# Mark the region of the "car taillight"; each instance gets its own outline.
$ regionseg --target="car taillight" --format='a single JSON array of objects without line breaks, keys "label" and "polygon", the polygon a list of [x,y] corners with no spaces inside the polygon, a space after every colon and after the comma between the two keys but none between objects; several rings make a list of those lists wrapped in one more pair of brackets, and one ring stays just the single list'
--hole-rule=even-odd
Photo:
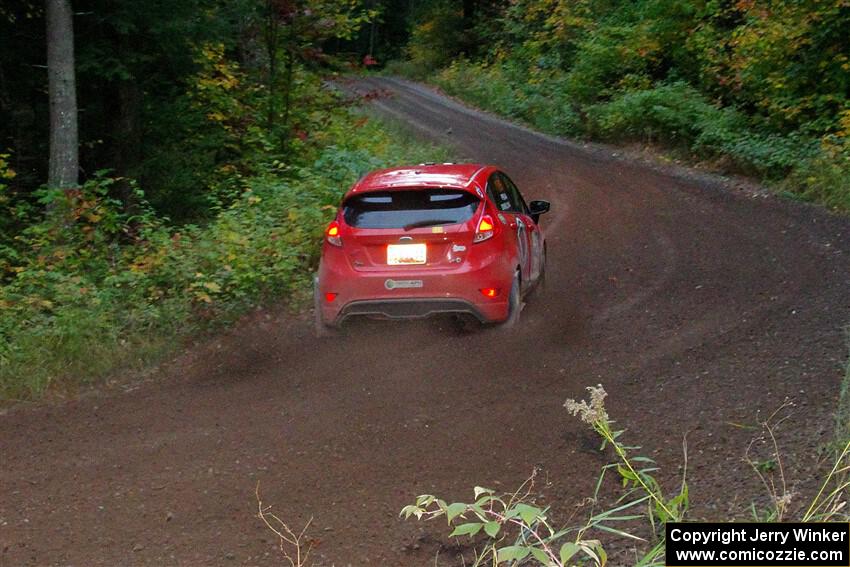
[{"label": "car taillight", "polygon": [[327,292],[324,294],[327,302],[333,302],[336,298],[338,294],[333,292]]},{"label": "car taillight", "polygon": [[472,243],[476,243],[484,241],[490,238],[494,235],[494,230],[495,226],[492,217],[486,214],[480,218]]},{"label": "car taillight", "polygon": [[485,297],[490,298],[494,298],[498,296],[500,290],[497,288],[483,288],[479,290]]},{"label": "car taillight", "polygon": [[329,243],[335,246],[342,246],[342,240],[341,240],[339,223],[334,219],[328,226],[325,232],[328,243]]}]

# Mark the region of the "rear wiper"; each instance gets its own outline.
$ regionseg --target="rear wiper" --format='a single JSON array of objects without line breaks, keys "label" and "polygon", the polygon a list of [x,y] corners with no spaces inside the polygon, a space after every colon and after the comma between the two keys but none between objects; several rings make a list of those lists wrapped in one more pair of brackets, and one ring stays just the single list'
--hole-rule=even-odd
[{"label": "rear wiper", "polygon": [[415,228],[440,225],[447,224],[454,224],[458,221],[451,219],[447,220],[443,219],[431,219],[429,220],[424,220],[408,224],[402,228],[406,231]]}]

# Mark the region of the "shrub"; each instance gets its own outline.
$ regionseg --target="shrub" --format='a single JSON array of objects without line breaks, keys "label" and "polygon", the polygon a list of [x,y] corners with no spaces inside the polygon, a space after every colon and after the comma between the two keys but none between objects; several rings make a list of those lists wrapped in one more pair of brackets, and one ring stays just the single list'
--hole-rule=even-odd
[{"label": "shrub", "polygon": [[818,152],[808,159],[799,164],[788,178],[780,185],[787,190],[801,194],[804,198],[823,203],[836,211],[850,212],[850,138],[846,137],[842,138],[830,136],[823,139]]},{"label": "shrub", "polygon": [[605,139],[630,139],[674,144],[688,148],[692,146],[708,125],[726,135],[733,126],[731,119],[719,109],[712,105],[693,88],[682,82],[657,86],[651,89],[624,93],[607,102],[590,106],[587,110],[590,120],[591,132]]},{"label": "shrub", "polygon": [[580,132],[580,118],[565,96],[562,82],[547,74],[531,77],[518,70],[516,66],[504,61],[498,61],[492,64],[474,63],[459,58],[434,77],[434,82],[446,91],[482,108],[523,122],[548,133],[563,135],[572,135]]},{"label": "shrub", "polygon": [[[689,155],[701,161],[714,161],[733,171],[756,176],[775,185],[789,195],[819,202],[835,210],[850,212],[850,111],[845,112],[839,131],[819,140],[803,130],[781,133],[736,108],[720,106],[689,83],[681,80],[651,84],[646,73],[636,67],[634,72],[616,74],[616,84],[598,75],[602,70],[584,73],[578,65],[567,72],[554,68],[542,59],[532,66],[498,54],[493,62],[471,61],[461,58],[430,76],[430,80],[447,92],[483,109],[517,120],[550,134],[600,139],[614,142],[635,141],[661,145]],[[597,47],[605,57],[613,58],[605,65],[616,71],[616,53],[607,42],[603,47],[595,44],[602,38],[594,36],[583,44],[585,51],[576,64],[590,57]],[[629,53],[638,48],[630,44],[623,48]],[[628,36],[633,43],[639,35]]]},{"label": "shrub", "polygon": [[652,143],[659,143],[692,152],[704,158],[727,157],[741,170],[771,179],[781,179],[817,153],[817,143],[799,134],[783,135],[772,133],[761,134],[748,125],[745,116],[731,108],[720,108],[712,104],[698,91],[683,81],[669,84],[661,84],[649,89],[624,93],[605,103],[593,105],[588,108],[591,133],[607,140],[639,140]]}]

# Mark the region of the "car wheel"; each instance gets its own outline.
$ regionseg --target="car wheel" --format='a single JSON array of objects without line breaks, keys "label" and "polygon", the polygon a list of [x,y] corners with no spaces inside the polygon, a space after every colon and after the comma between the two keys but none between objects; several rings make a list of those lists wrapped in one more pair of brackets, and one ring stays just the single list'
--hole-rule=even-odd
[{"label": "car wheel", "polygon": [[519,272],[515,273],[511,288],[509,298],[509,306],[507,319],[501,323],[501,327],[506,329],[513,328],[518,323],[522,307],[521,292],[520,286],[521,286]]},{"label": "car wheel", "polygon": [[318,278],[314,278],[314,333],[317,338],[324,338],[331,337],[336,335],[335,329],[325,323],[322,315],[321,304],[321,295],[319,291]]},{"label": "car wheel", "polygon": [[547,254],[545,248],[544,249],[541,262],[540,273],[534,287],[533,294],[535,298],[545,293],[546,285],[546,268]]}]

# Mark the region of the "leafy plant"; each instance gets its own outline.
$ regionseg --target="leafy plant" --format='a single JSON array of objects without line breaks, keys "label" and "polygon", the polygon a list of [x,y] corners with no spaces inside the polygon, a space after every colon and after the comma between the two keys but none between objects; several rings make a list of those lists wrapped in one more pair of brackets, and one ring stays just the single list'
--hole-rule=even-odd
[{"label": "leafy plant", "polygon": [[[455,502],[451,503],[432,495],[422,495],[400,512],[403,517],[430,520],[444,516],[453,530],[449,537],[467,536],[476,540],[474,565],[528,562],[545,566],[567,567],[586,560],[601,567],[607,563],[607,554],[600,540],[587,537],[588,532],[595,530],[650,544],[649,548],[639,560],[638,565],[663,565],[665,545],[663,524],[683,521],[689,504],[688,489],[684,473],[680,489],[671,497],[667,497],[653,473],[658,470],[651,458],[633,454],[639,447],[625,445],[621,440],[623,430],[615,430],[604,406],[605,390],[600,386],[587,388],[591,398],[587,401],[566,400],[565,407],[593,429],[603,440],[602,449],[611,448],[617,460],[603,467],[591,502],[598,503],[600,489],[607,474],[612,471],[616,473],[625,491],[611,508],[598,512],[592,511],[586,522],[579,526],[557,527],[550,517],[549,508],[536,507],[531,500],[534,475],[514,494],[499,495],[487,488],[475,487],[473,503]],[[649,541],[620,526],[642,521],[651,528]]]},{"label": "leafy plant", "polygon": [[[555,529],[547,516],[547,510],[529,503],[529,493],[533,485],[533,476],[526,484],[528,489],[523,492],[524,486],[514,494],[498,495],[491,489],[475,486],[474,493],[475,501],[471,503],[454,502],[450,504],[432,495],[422,495],[417,498],[415,504],[404,507],[401,512],[405,519],[414,516],[418,519],[431,520],[440,517],[445,517],[449,525],[454,527],[449,537],[468,536],[472,538],[480,534],[485,536],[480,548],[475,551],[474,565],[509,563],[520,562],[528,558],[547,566],[552,565],[562,566],[572,564],[576,554],[582,555],[596,565],[601,566],[606,564],[607,556],[600,542],[583,538],[583,530]],[[562,541],[573,531],[578,532],[574,540]]]}]

